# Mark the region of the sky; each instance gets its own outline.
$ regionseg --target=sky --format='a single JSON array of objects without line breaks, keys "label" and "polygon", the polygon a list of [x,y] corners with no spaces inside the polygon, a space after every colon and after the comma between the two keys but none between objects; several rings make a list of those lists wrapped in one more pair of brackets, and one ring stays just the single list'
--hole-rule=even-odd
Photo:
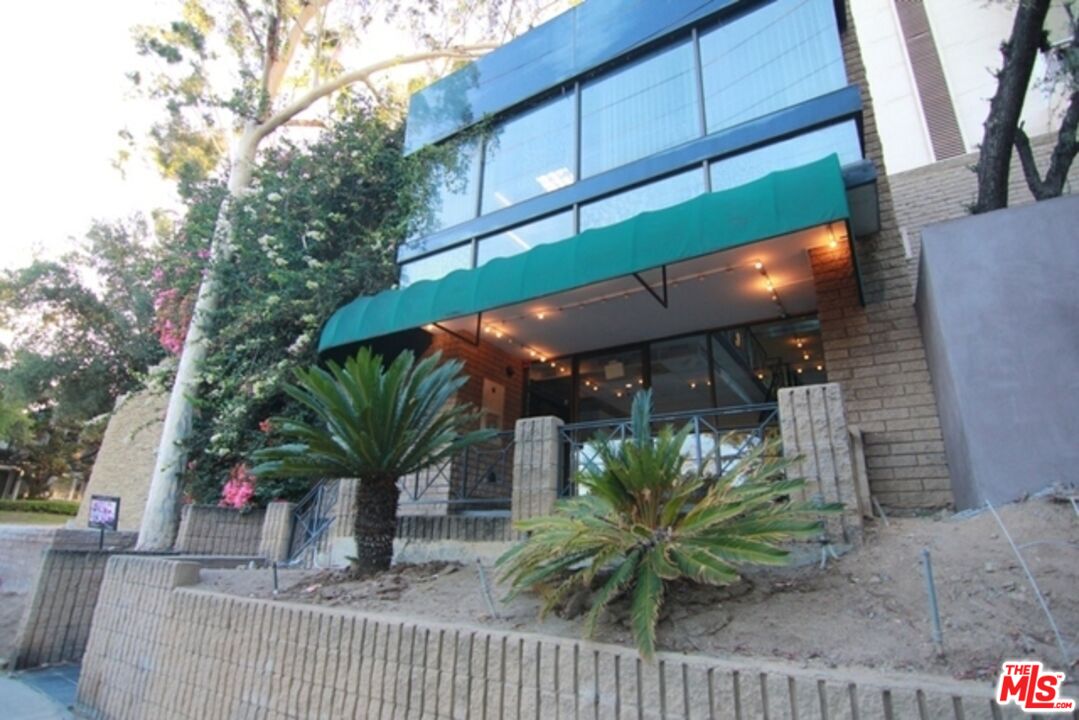
[{"label": "sky", "polygon": [[52,2],[15,3],[6,9],[5,25],[13,29],[0,44],[0,67],[4,68],[5,111],[0,114],[0,156],[4,166],[0,178],[0,270],[28,264],[36,253],[53,258],[72,245],[70,238],[83,236],[94,218],[112,219],[155,207],[175,207],[177,203],[170,186],[139,157],[128,164],[126,181],[111,164],[122,145],[117,133],[125,126],[144,130],[153,116],[150,104],[134,99],[125,73],[139,66],[131,36],[131,26],[167,19],[172,3],[159,0],[110,0],[106,3],[91,3],[84,0],[56,0]]}]

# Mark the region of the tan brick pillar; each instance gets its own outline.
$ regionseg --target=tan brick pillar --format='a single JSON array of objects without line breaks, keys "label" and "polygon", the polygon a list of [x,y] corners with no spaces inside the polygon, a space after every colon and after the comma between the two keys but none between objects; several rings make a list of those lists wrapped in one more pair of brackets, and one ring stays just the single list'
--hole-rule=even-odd
[{"label": "tan brick pillar", "polygon": [[512,503],[512,519],[516,521],[549,514],[553,509],[557,497],[561,465],[561,447],[560,428],[565,423],[559,418],[548,416],[533,418],[523,418],[516,421],[515,428]]},{"label": "tan brick pillar", "polygon": [[272,502],[267,506],[262,525],[258,554],[271,562],[282,562],[288,560],[289,547],[293,528],[293,512],[296,504],[288,502]]},{"label": "tan brick pillar", "polygon": [[193,521],[192,522],[193,505],[186,504],[181,507],[181,518],[176,538],[173,549],[178,552],[184,552],[191,544],[192,527]]},{"label": "tan brick pillar", "polygon": [[334,523],[330,532],[334,537],[343,538],[353,538],[355,520],[357,492],[360,480],[356,478],[347,478],[338,480],[338,497],[334,512]]},{"label": "tan brick pillar", "polygon": [[843,515],[827,521],[829,536],[833,542],[857,542],[861,539],[863,514],[868,508],[869,498],[856,479],[857,464],[846,419],[840,386],[836,383],[781,389],[778,394],[780,423],[784,456],[800,458],[793,467],[794,474],[806,480],[802,500],[819,499],[826,503],[843,503]]}]

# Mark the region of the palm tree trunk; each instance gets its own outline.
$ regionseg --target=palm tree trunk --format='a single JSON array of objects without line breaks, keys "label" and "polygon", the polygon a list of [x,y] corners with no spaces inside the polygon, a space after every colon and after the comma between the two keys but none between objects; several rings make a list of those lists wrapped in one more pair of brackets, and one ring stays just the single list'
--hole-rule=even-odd
[{"label": "palm tree trunk", "polygon": [[356,547],[355,571],[361,576],[385,570],[390,567],[393,555],[393,542],[396,532],[396,524],[399,493],[396,483],[396,477],[388,476],[361,478],[357,489],[354,532]]}]

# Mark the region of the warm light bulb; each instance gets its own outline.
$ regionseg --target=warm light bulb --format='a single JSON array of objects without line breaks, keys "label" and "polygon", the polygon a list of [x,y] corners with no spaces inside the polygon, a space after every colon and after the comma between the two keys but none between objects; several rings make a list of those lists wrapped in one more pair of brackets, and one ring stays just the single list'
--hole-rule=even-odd
[{"label": "warm light bulb", "polygon": [[803,373],[803,369],[801,368],[797,368],[796,372],[798,373],[796,374],[801,374]]},{"label": "warm light bulb", "polygon": [[546,362],[546,357],[542,356],[540,358],[540,362]]},{"label": "warm light bulb", "polygon": [[803,341],[799,340],[796,343],[796,347],[800,349],[802,348],[804,344]]},{"label": "warm light bulb", "polygon": [[503,333],[500,331],[495,331],[495,334],[497,338],[501,338],[503,337]]},{"label": "warm light bulb", "polygon": [[625,386],[627,388],[632,388],[632,383],[626,383]]},{"label": "warm light bulb", "polygon": [[491,326],[485,326],[484,331],[485,333],[489,334],[493,332]]},{"label": "warm light bulb", "polygon": [[756,261],[754,264],[754,268],[759,271],[763,269],[763,263],[760,261]]},{"label": "warm light bulb", "polygon": [[546,312],[540,312],[538,313],[537,314],[537,319],[542,320],[544,320],[546,316]]},{"label": "warm light bulb", "polygon": [[807,351],[806,353],[803,353],[803,358],[804,360],[808,360],[810,359],[810,355]]},{"label": "warm light bulb", "polygon": [[819,364],[816,367],[817,371],[823,371],[823,366]]},{"label": "warm light bulb", "polygon": [[695,383],[697,382],[690,382],[689,384],[691,389],[695,389],[697,384]]},{"label": "warm light bulb", "polygon": [[759,380],[763,380],[764,378],[764,374],[763,372],[759,372],[757,373],[757,377]]},{"label": "warm light bulb", "polygon": [[620,399],[623,395],[622,391],[618,391],[617,390],[616,395]]}]

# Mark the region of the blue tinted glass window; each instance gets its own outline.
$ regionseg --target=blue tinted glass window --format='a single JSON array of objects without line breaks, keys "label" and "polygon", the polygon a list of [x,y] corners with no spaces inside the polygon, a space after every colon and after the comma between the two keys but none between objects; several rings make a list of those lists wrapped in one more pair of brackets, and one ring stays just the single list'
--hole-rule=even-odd
[{"label": "blue tinted glass window", "polygon": [[444,162],[433,165],[428,179],[431,184],[426,214],[420,217],[412,233],[413,237],[429,234],[474,218],[477,210],[477,197],[479,182],[478,141],[473,140],[454,144],[447,148],[447,158]]},{"label": "blue tinted glass window", "polygon": [[436,280],[457,269],[470,268],[472,264],[472,247],[471,242],[463,245],[451,248],[414,261],[401,264],[400,269],[401,273],[399,283],[401,287],[423,280]]},{"label": "blue tinted glass window", "polygon": [[494,258],[515,255],[539,245],[566,239],[573,234],[572,214],[567,211],[484,238],[479,241],[477,253],[477,265],[481,265]]},{"label": "blue tinted glass window", "polygon": [[486,214],[540,194],[561,188],[574,182],[574,122],[572,97],[567,96],[546,103],[496,126],[486,141],[482,212]]},{"label": "blue tinted glass window", "polygon": [[704,192],[705,188],[703,170],[698,167],[691,170],[657,181],[581,206],[580,211],[580,227],[581,231],[613,224],[647,211],[662,209],[690,199]]},{"label": "blue tinted glass window", "polygon": [[834,8],[832,0],[777,0],[699,36],[708,133],[715,132],[846,86],[846,79]]},{"label": "blue tinted glass window", "polygon": [[591,82],[582,88],[581,175],[586,177],[672,147],[699,135],[699,114],[693,67],[694,62],[692,45],[687,42],[652,55]]},{"label": "blue tinted glass window", "polygon": [[713,162],[710,167],[712,191],[717,191],[741,185],[760,178],[771,172],[800,166],[826,157],[834,153],[839,155],[840,164],[848,164],[863,159],[856,123],[852,120],[848,122],[830,126],[744,153]]}]

